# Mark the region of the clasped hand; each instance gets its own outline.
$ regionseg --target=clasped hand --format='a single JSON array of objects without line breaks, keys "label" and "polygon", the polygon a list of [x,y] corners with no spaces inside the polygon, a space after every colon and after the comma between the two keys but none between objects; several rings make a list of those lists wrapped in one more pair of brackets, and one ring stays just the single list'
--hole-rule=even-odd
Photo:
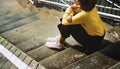
[{"label": "clasped hand", "polygon": [[[75,5],[71,5],[71,7],[73,11],[75,14],[81,11],[80,6],[81,5],[77,5],[73,4]],[[67,16],[67,20],[70,24],[72,21],[72,16],[74,15],[69,15]]]}]

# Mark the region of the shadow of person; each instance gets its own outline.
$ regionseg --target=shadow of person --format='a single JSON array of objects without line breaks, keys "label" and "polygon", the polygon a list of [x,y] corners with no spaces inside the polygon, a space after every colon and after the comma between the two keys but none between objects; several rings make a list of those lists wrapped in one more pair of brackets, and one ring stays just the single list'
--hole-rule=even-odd
[{"label": "shadow of person", "polygon": [[119,41],[115,43],[111,45],[110,45],[105,48],[101,50],[100,49],[100,53],[101,53],[113,59],[120,61],[120,41]]},{"label": "shadow of person", "polygon": [[77,45],[72,46],[72,48],[76,49],[77,50],[86,54],[91,54],[104,48],[107,46],[114,44],[114,43],[111,42],[107,40],[103,40],[103,41],[100,47],[97,46],[96,48],[87,48],[83,46]]}]

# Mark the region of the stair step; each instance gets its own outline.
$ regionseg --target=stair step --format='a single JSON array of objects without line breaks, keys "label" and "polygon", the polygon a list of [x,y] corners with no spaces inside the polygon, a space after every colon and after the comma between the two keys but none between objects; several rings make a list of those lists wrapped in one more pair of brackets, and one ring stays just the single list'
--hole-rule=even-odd
[{"label": "stair step", "polygon": [[[89,69],[87,68],[92,69],[106,69],[115,64],[118,62],[120,61],[118,60],[116,60],[113,56],[114,54],[115,58],[117,54],[117,58],[119,58],[120,59],[119,53],[118,52],[120,52],[120,48],[118,48],[119,45],[120,47],[119,43],[120,45],[119,41],[118,43],[108,46],[105,48],[97,52],[95,52],[95,53],[80,60],[76,62],[71,64],[64,68],[65,69],[80,69],[78,68],[85,69]],[[116,46],[117,48],[117,52],[116,51]]]},{"label": "stair step", "polygon": [[[0,16],[0,20],[6,20],[14,17],[19,15],[24,11],[22,10],[14,10],[16,11],[11,11],[11,13],[7,14],[3,15],[5,16]],[[2,12],[1,11],[1,13],[2,13]]]},{"label": "stair step", "polygon": [[87,68],[92,69],[105,69],[112,65],[116,63],[117,61],[114,60],[98,52],[97,52],[92,55],[88,57],[81,59],[83,60],[77,61],[77,62],[70,65],[63,69],[73,69],[73,68],[77,69],[81,68],[82,69],[89,69]]},{"label": "stair step", "polygon": [[56,50],[53,50],[48,48],[44,45],[45,46],[42,46],[36,49],[32,50],[26,53],[28,54],[28,55],[37,61],[39,61],[48,57],[60,51]]},{"label": "stair step", "polygon": [[105,29],[106,33],[105,31],[105,35],[104,39],[113,43],[114,43],[118,41],[120,41],[114,37],[110,34],[111,29],[114,29],[114,27],[110,25],[109,24],[104,22]]},{"label": "stair step", "polygon": [[11,0],[13,1],[7,0],[3,0],[5,1],[0,1],[0,6],[4,8],[11,9],[17,9],[15,8],[21,9],[22,8],[16,0]]},{"label": "stair step", "polygon": [[120,62],[118,62],[118,63],[107,69],[120,69]]},{"label": "stair step", "polygon": [[[5,1],[0,1],[0,18],[3,17],[13,12],[14,11],[18,10],[19,8],[19,11],[18,12],[22,10],[20,9],[23,9],[16,1],[12,0],[13,1],[9,1],[3,0]],[[11,8],[12,8],[12,9],[11,10]],[[2,19],[0,19],[0,20],[1,20]]]},{"label": "stair step", "polygon": [[2,26],[15,22],[25,18],[26,17],[30,17],[28,16],[34,15],[34,12],[23,12],[25,13],[20,13],[22,14],[18,15],[6,20],[2,20],[0,23],[0,26]]},{"label": "stair step", "polygon": [[117,42],[119,40],[120,42],[120,26],[116,26],[110,30],[109,29],[109,33],[116,39]]},{"label": "stair step", "polygon": [[119,40],[115,40],[117,39],[115,38],[107,31],[106,32],[104,39],[112,42],[113,43],[117,42]]},{"label": "stair step", "polygon": [[[0,17],[2,17],[2,16],[10,14],[12,11],[11,10],[3,9],[5,10],[0,10]],[[0,9],[1,9],[1,8],[0,7]]]},{"label": "stair step", "polygon": [[114,27],[105,22],[103,22],[104,24],[105,30],[107,31],[113,28]]},{"label": "stair step", "polygon": [[[82,52],[81,51],[74,48],[70,48],[72,47],[68,48],[60,52],[56,53],[56,54],[49,57],[40,61],[39,63],[46,67],[48,69],[61,69],[66,66],[82,58],[86,56],[86,54]],[[79,48],[78,46],[77,48]]]},{"label": "stair step", "polygon": [[[7,40],[16,45],[17,44],[28,40],[36,37],[40,35],[42,35],[47,36],[45,35],[49,36],[47,35],[50,34],[54,34],[50,32],[48,32],[48,34],[44,34],[46,33],[44,32],[47,32],[49,30],[55,30],[56,26],[57,20],[52,16],[45,18],[44,17],[44,16],[48,16],[49,15],[45,15],[43,16],[42,17],[42,18],[38,21],[31,23],[25,25],[18,28],[16,28],[12,30],[5,32],[1,34],[4,38],[7,38]],[[19,38],[20,37],[22,38]]]},{"label": "stair step", "polygon": [[16,22],[11,23],[4,26],[0,27],[0,33],[2,33],[9,30],[13,29],[18,27],[29,23],[35,21],[39,19],[39,16],[35,14],[31,16],[23,19]]},{"label": "stair step", "polygon": [[40,37],[42,36],[39,36],[35,38],[29,40],[16,45],[16,47],[17,47],[22,50],[22,51],[27,52],[31,50],[35,49],[43,45],[44,45],[44,41],[42,41]]},{"label": "stair step", "polygon": [[[115,26],[117,27],[111,28],[108,30],[106,30],[106,33],[104,39],[105,39],[114,43],[120,41],[120,36],[119,32],[120,34],[119,28],[120,30],[120,26]],[[107,29],[108,29],[108,28],[107,27]]]}]

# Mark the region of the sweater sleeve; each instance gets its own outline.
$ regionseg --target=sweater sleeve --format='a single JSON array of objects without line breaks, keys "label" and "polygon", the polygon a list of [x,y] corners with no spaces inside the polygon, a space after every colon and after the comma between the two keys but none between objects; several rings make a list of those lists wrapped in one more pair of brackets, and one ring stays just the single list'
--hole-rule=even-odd
[{"label": "sweater sleeve", "polygon": [[65,18],[69,15],[74,15],[74,11],[72,9],[70,5],[66,10],[64,16],[63,14],[63,18]]},{"label": "sweater sleeve", "polygon": [[84,11],[82,11],[78,13],[72,17],[72,22],[69,23],[67,20],[67,17],[63,17],[62,24],[65,25],[72,25],[79,24],[83,23],[84,19],[84,18],[86,14]]}]

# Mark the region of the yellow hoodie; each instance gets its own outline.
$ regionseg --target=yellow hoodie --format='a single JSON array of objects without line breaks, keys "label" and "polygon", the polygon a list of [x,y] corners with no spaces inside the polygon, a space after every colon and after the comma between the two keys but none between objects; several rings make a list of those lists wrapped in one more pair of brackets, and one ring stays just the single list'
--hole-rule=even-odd
[{"label": "yellow hoodie", "polygon": [[[75,14],[71,7],[68,7],[66,10],[64,15],[63,16],[62,24],[65,25],[70,25],[81,24],[81,25],[86,31],[89,35],[94,36],[103,36],[104,34],[104,26],[102,21],[98,14],[96,7],[94,7],[91,11],[87,12],[82,10],[75,15],[73,14]],[[67,16],[69,15],[72,15],[72,22],[69,23],[67,20]]]}]

